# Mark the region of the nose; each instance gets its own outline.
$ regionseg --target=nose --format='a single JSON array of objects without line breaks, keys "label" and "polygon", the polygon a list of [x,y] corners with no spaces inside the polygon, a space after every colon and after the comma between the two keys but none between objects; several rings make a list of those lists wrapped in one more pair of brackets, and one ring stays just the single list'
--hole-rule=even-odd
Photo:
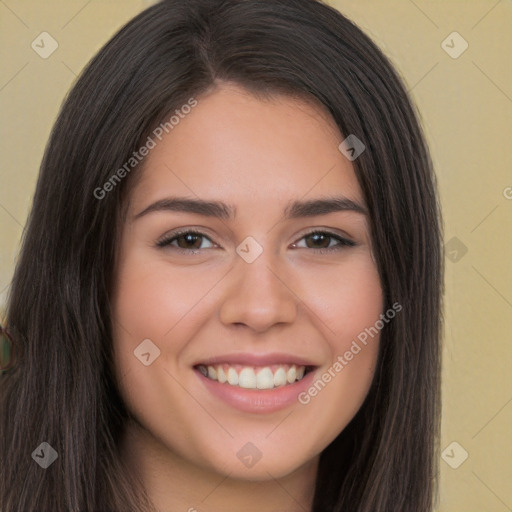
[{"label": "nose", "polygon": [[220,320],[224,325],[237,324],[243,324],[258,332],[264,332],[274,325],[292,323],[296,318],[299,299],[294,293],[291,286],[283,272],[282,265],[277,265],[269,251],[264,251],[253,263],[248,263],[241,258],[236,259],[235,267],[228,275],[229,281],[220,310]]}]

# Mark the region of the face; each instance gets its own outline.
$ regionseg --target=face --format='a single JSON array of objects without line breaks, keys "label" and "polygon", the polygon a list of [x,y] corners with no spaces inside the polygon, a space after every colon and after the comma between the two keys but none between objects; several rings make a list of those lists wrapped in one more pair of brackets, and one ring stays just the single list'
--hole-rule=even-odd
[{"label": "face", "polygon": [[378,334],[362,343],[360,334],[380,320],[383,306],[379,276],[372,256],[365,202],[350,161],[337,148],[343,139],[335,123],[320,106],[283,96],[264,101],[235,86],[225,84],[197,100],[198,102],[151,150],[130,196],[128,212],[122,231],[113,297],[115,362],[121,394],[147,441],[161,456],[216,473],[254,480],[283,477],[309,464],[343,430],[361,406],[371,384],[378,353]]}]

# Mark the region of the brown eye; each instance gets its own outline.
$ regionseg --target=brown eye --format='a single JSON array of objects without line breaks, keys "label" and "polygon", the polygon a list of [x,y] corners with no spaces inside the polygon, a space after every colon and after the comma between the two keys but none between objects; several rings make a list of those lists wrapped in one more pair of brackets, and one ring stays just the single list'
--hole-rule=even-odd
[{"label": "brown eye", "polygon": [[[330,232],[315,231],[305,235],[301,240],[306,240],[305,248],[317,250],[324,252],[324,251],[329,252],[341,249],[345,247],[351,247],[357,245],[352,241]],[[294,246],[300,248],[304,248],[296,243]],[[332,241],[336,241],[335,245],[331,245]]]},{"label": "brown eye", "polygon": [[328,248],[331,240],[331,237],[325,234],[319,233],[315,233],[306,236],[305,239],[311,241],[312,245],[307,244],[309,248]]},{"label": "brown eye", "polygon": [[[175,248],[180,252],[196,252],[206,248],[211,248],[213,244],[209,238],[203,233],[189,230],[177,233],[172,233],[157,242],[156,245],[162,248],[166,247]],[[204,240],[208,240],[211,246],[207,247],[200,247]]]},{"label": "brown eye", "polygon": [[[201,244],[201,235],[190,233],[191,234],[180,235],[174,238],[177,242],[178,247],[185,249],[199,249]],[[199,245],[198,243],[199,240]]]}]

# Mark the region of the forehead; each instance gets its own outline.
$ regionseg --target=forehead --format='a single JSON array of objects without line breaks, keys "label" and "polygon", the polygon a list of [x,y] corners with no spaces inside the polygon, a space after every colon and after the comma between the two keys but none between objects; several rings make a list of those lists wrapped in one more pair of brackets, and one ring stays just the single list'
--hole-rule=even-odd
[{"label": "forehead", "polygon": [[186,114],[182,114],[169,132],[163,135],[162,140],[154,139],[156,143],[145,160],[130,202],[136,208],[143,207],[145,202],[162,198],[167,194],[222,199],[250,212],[258,211],[265,204],[280,204],[291,199],[341,194],[362,203],[362,196],[351,162],[343,156],[338,147],[343,138],[337,126],[324,107],[314,102],[282,95],[266,99],[258,98],[240,87],[230,85],[218,88],[207,95],[198,97],[196,106]]}]

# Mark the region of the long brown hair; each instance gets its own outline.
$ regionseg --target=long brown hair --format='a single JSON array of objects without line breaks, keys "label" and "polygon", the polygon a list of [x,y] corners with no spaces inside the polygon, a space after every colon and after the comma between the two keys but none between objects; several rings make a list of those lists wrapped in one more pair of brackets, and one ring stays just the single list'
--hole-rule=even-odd
[{"label": "long brown hair", "polygon": [[[369,394],[354,419],[322,453],[317,478],[313,512],[431,512],[437,472],[440,407],[440,344],[443,280],[441,218],[432,166],[417,117],[400,78],[375,44],[355,25],[336,10],[316,0],[164,0],[139,14],[116,34],[89,63],[66,98],[47,145],[8,300],[7,315],[10,335],[16,347],[16,363],[0,376],[0,509],[6,512],[37,511],[58,512],[152,510],[139,483],[133,480],[119,458],[117,440],[128,414],[118,392],[112,368],[110,293],[122,205],[137,168],[99,200],[97,192],[142,144],[150,133],[168,114],[221,81],[233,82],[258,95],[305,95],[325,105],[344,136],[355,134],[367,148],[353,164],[369,210],[373,250],[384,293],[386,311],[396,301],[404,310],[382,329],[378,364]],[[51,466],[43,470],[30,456],[45,441],[59,454]]]}]

